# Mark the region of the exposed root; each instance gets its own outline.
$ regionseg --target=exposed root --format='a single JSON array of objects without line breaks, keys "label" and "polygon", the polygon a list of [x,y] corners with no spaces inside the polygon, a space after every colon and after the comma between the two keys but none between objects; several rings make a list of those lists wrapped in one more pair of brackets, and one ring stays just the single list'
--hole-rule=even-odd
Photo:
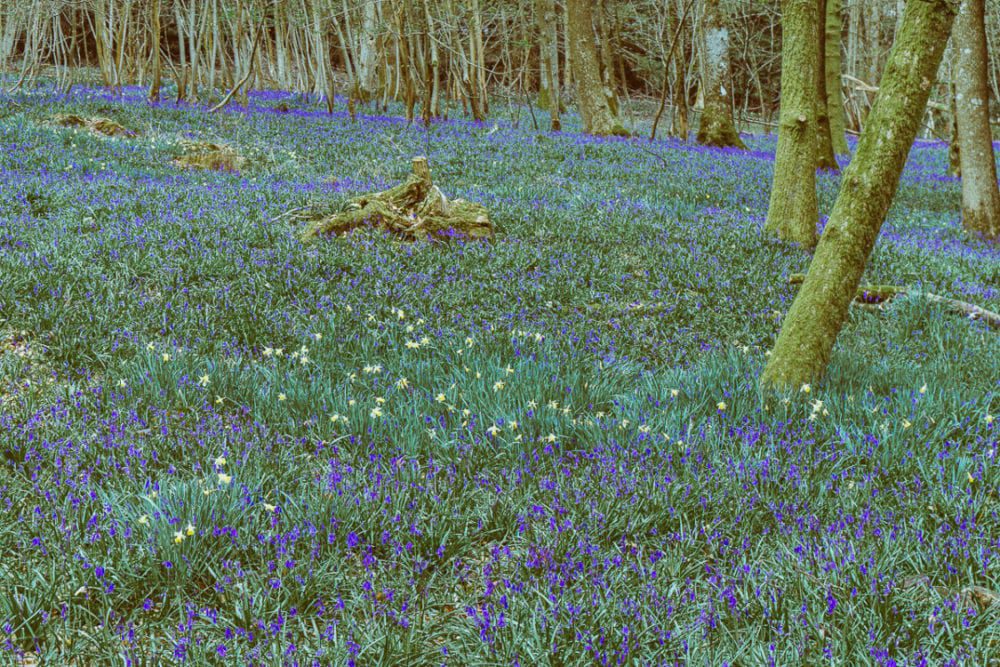
[{"label": "exposed root", "polygon": [[305,242],[320,236],[343,235],[363,226],[373,226],[385,229],[408,240],[435,238],[489,239],[493,237],[493,227],[485,208],[479,204],[460,200],[450,200],[433,184],[426,158],[419,157],[413,159],[413,174],[403,183],[383,192],[367,194],[352,200],[344,210],[332,214],[314,209],[295,215],[294,219],[309,223],[300,238]]},{"label": "exposed root", "polygon": [[230,146],[208,142],[185,141],[180,142],[185,153],[171,161],[176,166],[182,168],[221,171],[237,173],[246,165],[246,159]]}]

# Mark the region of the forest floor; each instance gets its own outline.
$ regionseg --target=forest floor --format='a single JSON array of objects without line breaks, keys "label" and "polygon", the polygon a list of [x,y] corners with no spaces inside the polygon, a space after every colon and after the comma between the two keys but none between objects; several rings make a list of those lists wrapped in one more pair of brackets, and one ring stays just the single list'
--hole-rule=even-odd
[{"label": "forest floor", "polygon": [[[911,295],[881,312],[852,310],[825,381],[785,396],[762,396],[756,380],[795,292],[788,275],[807,269],[809,255],[763,235],[776,140],[747,136],[750,152],[707,150],[679,142],[588,138],[572,132],[549,135],[500,123],[441,122],[426,131],[395,116],[325,114],[281,94],[256,94],[250,106],[208,115],[201,106],[147,105],[139,89],[117,95],[79,87],[70,97],[26,92],[0,110],[0,656],[53,664],[186,664],[531,665],[995,664],[1000,651],[1000,421],[1000,334]],[[958,219],[960,184],[948,176],[946,147],[924,142],[916,145],[864,280],[904,285],[1000,310],[1000,249],[963,237]],[[422,153],[445,194],[485,204],[496,227],[495,241],[410,243],[370,229],[302,245],[292,209],[333,204],[400,182]],[[244,159],[238,172],[184,169],[175,163],[197,140],[224,144]],[[51,122],[59,113],[109,117],[138,134],[114,139]],[[819,176],[821,211],[830,212],[840,177]]]}]

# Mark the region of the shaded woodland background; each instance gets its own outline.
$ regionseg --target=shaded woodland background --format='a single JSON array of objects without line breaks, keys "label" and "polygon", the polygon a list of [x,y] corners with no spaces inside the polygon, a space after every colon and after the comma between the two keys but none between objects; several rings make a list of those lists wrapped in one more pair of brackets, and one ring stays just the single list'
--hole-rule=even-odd
[{"label": "shaded woodland background", "polygon": [[[237,102],[253,89],[281,89],[329,99],[332,109],[334,95],[383,107],[394,101],[404,103],[409,116],[427,120],[464,114],[485,120],[498,99],[530,103],[542,112],[574,102],[576,93],[568,0],[3,0],[0,4],[0,68],[14,75],[7,88],[25,86],[39,77],[53,76],[67,89],[89,74],[79,67],[96,67],[105,86],[150,85],[158,97],[161,80],[169,83],[169,94],[183,101],[211,101],[234,89]],[[704,101],[704,73],[711,55],[705,45],[705,20],[718,5],[728,34],[731,84],[727,89],[739,128],[776,126],[779,96],[782,31],[780,0],[594,0],[581,4],[590,9],[600,80],[614,110],[620,107],[623,121],[633,132],[651,113],[662,93],[667,111],[662,131],[686,138]],[[848,132],[859,132],[874,98],[905,4],[899,0],[826,1],[827,29],[839,38],[840,73],[843,119],[833,118],[835,137],[841,122]],[[922,135],[948,138],[950,114],[951,55],[946,53]],[[993,54],[1000,34],[1000,3],[990,0],[986,10],[986,35]],[[1000,67],[993,61],[987,78],[994,100],[1000,93]]]}]

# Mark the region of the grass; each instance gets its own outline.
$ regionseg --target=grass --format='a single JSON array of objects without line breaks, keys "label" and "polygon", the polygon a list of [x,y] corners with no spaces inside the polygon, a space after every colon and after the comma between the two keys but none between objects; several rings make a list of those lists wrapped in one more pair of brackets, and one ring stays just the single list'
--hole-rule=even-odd
[{"label": "grass", "polygon": [[[250,107],[208,116],[200,107],[145,104],[138,89],[122,96],[80,88],[68,98],[43,90],[22,94],[0,119],[0,579],[0,656],[58,664],[863,665],[994,665],[1000,650],[1000,603],[967,594],[972,585],[1000,592],[1000,478],[996,453],[1000,399],[1000,337],[912,296],[882,314],[852,312],[825,382],[784,397],[761,396],[756,382],[794,292],[786,277],[809,266],[806,253],[763,236],[775,138],[747,136],[748,153],[708,150],[674,141],[603,140],[452,120],[422,130],[393,115],[329,116],[290,96],[260,93]],[[963,237],[957,220],[960,184],[946,176],[946,147],[924,142],[915,147],[865,281],[904,285],[1000,309],[1000,249]],[[285,211],[311,204],[334,205],[403,180],[415,154],[425,154],[445,194],[485,204],[498,233],[494,243],[408,243],[371,230],[304,246]],[[240,170],[193,171],[173,164],[193,141],[224,145],[245,158]],[[51,125],[54,113],[107,117],[139,133],[128,141]],[[831,209],[839,177],[819,176],[821,209]]]}]

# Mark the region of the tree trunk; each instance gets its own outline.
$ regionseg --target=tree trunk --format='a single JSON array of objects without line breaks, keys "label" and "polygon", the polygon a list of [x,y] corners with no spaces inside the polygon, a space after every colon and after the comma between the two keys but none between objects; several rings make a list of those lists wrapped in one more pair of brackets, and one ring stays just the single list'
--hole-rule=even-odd
[{"label": "tree trunk", "polygon": [[538,103],[540,108],[548,110],[550,115],[550,131],[559,131],[561,127],[560,113],[562,104],[559,85],[558,38],[556,26],[556,13],[554,0],[536,0],[536,13],[537,27],[539,32],[540,74],[541,85]]},{"label": "tree trunk", "polygon": [[825,373],[833,348],[898,185],[900,175],[920,125],[955,15],[954,6],[950,0],[909,0],[898,39],[892,49],[881,86],[852,161],[844,173],[842,187],[804,283],[790,309],[762,377],[762,385],[788,389],[819,379]]},{"label": "tree trunk", "polygon": [[816,150],[817,123],[816,118],[818,104],[816,79],[819,71],[817,41],[818,9],[816,0],[782,0],[782,40],[781,95],[778,142],[770,201],[765,229],[783,240],[796,242],[810,250],[816,245],[816,227],[818,215],[815,175],[817,163]]},{"label": "tree trunk", "polygon": [[698,143],[708,146],[746,148],[734,126],[731,99],[731,82],[729,60],[729,32],[720,4],[720,0],[705,0],[703,20],[704,31],[703,76],[704,105],[697,138]]},{"label": "tree trunk", "polygon": [[151,47],[152,55],[152,80],[148,96],[150,102],[158,102],[160,98],[161,78],[161,66],[160,45],[161,33],[160,18],[161,4],[160,0],[152,0],[150,4],[150,28],[152,36],[152,43]]},{"label": "tree trunk", "polygon": [[828,50],[826,22],[825,18],[828,12],[828,0],[818,0],[818,11],[816,23],[817,33],[818,56],[816,60],[817,70],[816,80],[817,92],[816,104],[817,110],[817,123],[816,162],[819,169],[838,171],[839,167],[834,153],[831,129],[827,81],[826,59]]},{"label": "tree trunk", "polygon": [[362,26],[357,67],[357,97],[366,102],[372,99],[376,93],[375,87],[377,74],[377,65],[379,50],[378,42],[379,38],[379,32],[377,24],[378,9],[377,4],[381,0],[365,0],[363,14]]},{"label": "tree trunk", "polygon": [[612,110],[605,94],[597,52],[594,41],[593,14],[593,0],[567,0],[566,8],[568,20],[569,38],[572,56],[573,78],[576,84],[578,104],[586,133],[596,135],[630,136]]},{"label": "tree trunk", "polygon": [[949,92],[951,115],[950,126],[949,159],[949,173],[952,177],[959,178],[961,177],[960,145],[958,131],[958,117],[956,97],[956,87],[953,66],[951,74],[951,81],[949,85]]},{"label": "tree trunk", "polygon": [[841,76],[842,62],[841,56],[842,0],[826,0],[826,16],[821,15],[819,19],[825,23],[825,55],[826,100],[833,150],[835,154],[846,154],[850,151],[846,141],[845,115]]},{"label": "tree trunk", "polygon": [[988,59],[985,26],[985,0],[963,0],[955,21],[954,38],[956,62],[955,77],[957,124],[962,186],[962,224],[972,234],[994,239],[1000,236],[1000,192],[997,185],[997,177],[989,115]]}]

